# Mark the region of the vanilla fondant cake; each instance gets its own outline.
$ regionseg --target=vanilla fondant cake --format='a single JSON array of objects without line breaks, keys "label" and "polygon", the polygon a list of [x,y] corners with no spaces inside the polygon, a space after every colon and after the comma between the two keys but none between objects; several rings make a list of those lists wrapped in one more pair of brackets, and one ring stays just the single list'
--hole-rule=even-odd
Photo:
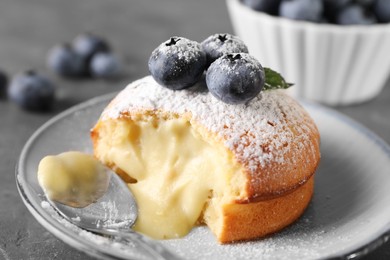
[{"label": "vanilla fondant cake", "polygon": [[201,82],[188,89],[177,91],[162,87],[149,75],[132,83],[119,93],[105,109],[91,133],[95,156],[105,164],[114,169],[129,185],[136,198],[139,209],[139,216],[134,229],[158,239],[180,237],[186,235],[195,225],[206,224],[216,236],[219,242],[224,243],[258,238],[277,231],[292,223],[301,215],[308,204],[313,192],[314,174],[320,160],[319,143],[319,134],[315,124],[306,111],[283,90],[275,90],[263,91],[247,104],[229,105],[214,98],[209,92],[200,90],[207,88]]}]

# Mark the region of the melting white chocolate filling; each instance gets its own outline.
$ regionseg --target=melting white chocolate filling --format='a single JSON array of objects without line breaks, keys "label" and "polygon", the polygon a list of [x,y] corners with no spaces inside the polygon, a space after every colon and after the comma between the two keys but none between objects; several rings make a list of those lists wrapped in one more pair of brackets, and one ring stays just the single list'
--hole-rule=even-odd
[{"label": "melting white chocolate filling", "polygon": [[48,197],[50,199],[72,207],[85,207],[99,199],[106,192],[109,182],[109,175],[105,173],[105,167],[96,159],[93,156],[79,152],[72,151],[59,154],[60,155],[45,156],[40,162],[38,168],[38,182]]},{"label": "melting white chocolate filling", "polygon": [[233,180],[243,174],[237,174],[242,168],[233,159],[233,155],[219,143],[210,143],[212,139],[202,135],[186,120],[182,118],[172,118],[164,119],[153,116],[148,116],[136,121],[127,119],[105,122],[103,131],[107,131],[111,134],[101,134],[98,150],[103,151],[98,157],[105,163],[114,165],[136,180],[128,185],[135,196],[139,209],[139,216],[135,226],[136,230],[157,239],[173,238],[185,236],[196,224],[212,198],[221,200],[228,193],[230,197],[234,189],[231,183],[237,183],[237,187],[243,187],[241,180]]}]

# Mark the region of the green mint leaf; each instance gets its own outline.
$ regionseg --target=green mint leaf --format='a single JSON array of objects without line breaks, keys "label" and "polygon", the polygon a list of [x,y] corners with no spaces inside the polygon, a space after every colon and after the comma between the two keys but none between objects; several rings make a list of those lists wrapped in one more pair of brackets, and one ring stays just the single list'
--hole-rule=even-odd
[{"label": "green mint leaf", "polygon": [[283,77],[277,72],[272,70],[272,69],[265,67],[264,66],[265,78],[265,83],[263,89],[263,90],[282,89],[286,89],[290,87],[295,84],[289,83],[287,83]]}]

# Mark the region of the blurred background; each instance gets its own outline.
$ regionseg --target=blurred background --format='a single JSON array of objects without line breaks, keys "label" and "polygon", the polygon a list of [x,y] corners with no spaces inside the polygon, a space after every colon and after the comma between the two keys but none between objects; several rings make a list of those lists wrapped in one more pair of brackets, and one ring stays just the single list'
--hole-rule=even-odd
[{"label": "blurred background", "polygon": [[[58,113],[74,105],[94,97],[121,90],[130,82],[148,74],[147,61],[153,49],[171,36],[183,36],[196,41],[202,41],[210,35],[217,33],[234,33],[225,1],[192,0],[66,0],[0,0],[0,70],[4,72],[10,81],[17,74],[31,69],[47,77],[55,87],[56,98],[51,109],[43,111],[33,111],[21,108],[3,94],[0,101],[0,259],[10,260],[21,259],[91,259],[60,241],[40,225],[27,210],[20,198],[15,185],[15,165],[25,142],[38,127]],[[71,41],[84,32],[91,32],[104,38],[109,42],[112,50],[121,61],[121,74],[109,78],[91,77],[73,78],[61,77],[47,66],[48,53],[55,45]],[[388,81],[379,96],[366,102],[347,106],[333,106],[333,108],[351,117],[372,130],[389,143],[390,139],[390,87]],[[390,243],[388,243],[362,259],[390,259]]]}]

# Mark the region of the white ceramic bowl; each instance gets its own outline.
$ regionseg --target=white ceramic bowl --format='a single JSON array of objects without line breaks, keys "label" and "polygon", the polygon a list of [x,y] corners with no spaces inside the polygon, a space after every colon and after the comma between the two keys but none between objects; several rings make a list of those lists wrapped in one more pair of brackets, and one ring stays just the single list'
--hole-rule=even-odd
[{"label": "white ceramic bowl", "polygon": [[291,93],[295,96],[312,100],[329,105],[345,105],[367,101],[378,95],[386,83],[390,72],[390,24],[343,26],[296,21],[273,16],[250,9],[237,0],[226,0],[227,6],[235,33],[247,44],[250,53],[256,57],[265,66],[277,70],[285,77],[287,81],[295,83],[295,86],[291,88]]}]

